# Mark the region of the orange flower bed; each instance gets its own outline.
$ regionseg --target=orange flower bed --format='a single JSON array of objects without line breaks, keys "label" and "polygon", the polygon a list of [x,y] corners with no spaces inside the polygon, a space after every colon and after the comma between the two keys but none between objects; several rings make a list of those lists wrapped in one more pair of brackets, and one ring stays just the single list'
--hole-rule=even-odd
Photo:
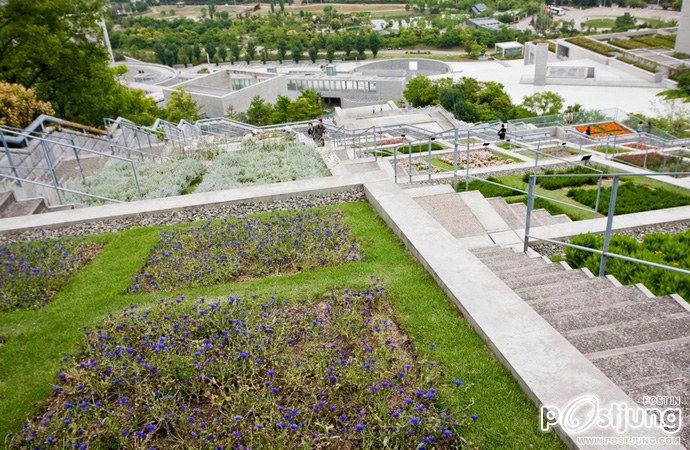
[{"label": "orange flower bed", "polygon": [[591,129],[591,136],[596,138],[597,137],[604,137],[610,135],[624,135],[631,134],[631,131],[616,122],[604,122],[606,123],[590,124],[580,125],[576,127],[576,130],[581,133],[586,133],[587,128],[590,127]]}]

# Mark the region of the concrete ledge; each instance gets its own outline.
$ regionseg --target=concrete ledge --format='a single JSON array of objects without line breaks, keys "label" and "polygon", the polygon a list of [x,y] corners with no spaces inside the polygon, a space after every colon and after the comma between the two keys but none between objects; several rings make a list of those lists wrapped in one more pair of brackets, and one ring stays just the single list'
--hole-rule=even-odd
[{"label": "concrete ledge", "polygon": [[[403,241],[414,256],[420,261],[459,308],[461,312],[492,349],[496,355],[513,374],[529,397],[538,405],[554,406],[562,409],[571,401],[581,395],[596,394],[602,407],[615,403],[624,403],[634,410],[639,408],[629,397],[509,288],[477,258],[453,239],[452,235],[391,181],[365,183],[365,192],[370,202],[384,220]],[[578,448],[576,438],[581,436],[620,437],[613,429],[594,426],[576,436],[557,427],[558,433],[570,448]],[[627,431],[626,436],[660,436],[659,430],[639,429]],[[574,413],[577,420],[586,420],[583,410]]]},{"label": "concrete ledge", "polygon": [[245,202],[267,202],[280,200],[300,195],[315,195],[345,191],[360,186],[364,183],[386,179],[386,174],[380,171],[367,172],[263,185],[255,185],[222,191],[198,193],[157,199],[152,199],[69,210],[33,215],[0,219],[0,233],[17,232],[40,228],[53,228],[91,221],[120,218],[208,206],[215,206]]},{"label": "concrete ledge", "polygon": [[[621,230],[662,223],[670,223],[690,220],[690,206],[679,207],[613,216],[613,230]],[[531,238],[529,242],[537,242],[540,237],[551,239],[570,237],[589,232],[596,233],[603,233],[606,229],[606,217],[600,218],[533,227],[529,233],[536,238]],[[517,233],[524,233],[524,229],[516,229]]]}]

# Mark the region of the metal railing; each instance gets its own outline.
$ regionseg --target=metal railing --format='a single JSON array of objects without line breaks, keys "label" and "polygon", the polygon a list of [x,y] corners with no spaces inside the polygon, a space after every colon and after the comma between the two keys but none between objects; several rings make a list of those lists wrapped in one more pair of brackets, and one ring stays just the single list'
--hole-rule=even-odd
[{"label": "metal railing", "polygon": [[[530,239],[540,240],[554,244],[586,251],[600,255],[599,271],[598,275],[602,277],[606,275],[606,266],[608,258],[615,258],[635,263],[646,265],[665,270],[669,270],[690,276],[690,270],[672,266],[661,264],[611,252],[608,251],[611,240],[619,182],[622,177],[641,177],[670,176],[677,175],[690,176],[690,172],[682,173],[666,172],[668,173],[612,173],[590,174],[530,174],[529,183],[523,245],[523,253],[528,251]],[[567,242],[531,235],[531,217],[534,206],[534,199],[540,197],[535,194],[537,178],[555,178],[566,177],[591,177],[596,175],[599,179],[597,184],[601,185],[602,178],[612,178],[612,182],[607,214],[606,226],[602,250],[577,245]]]}]

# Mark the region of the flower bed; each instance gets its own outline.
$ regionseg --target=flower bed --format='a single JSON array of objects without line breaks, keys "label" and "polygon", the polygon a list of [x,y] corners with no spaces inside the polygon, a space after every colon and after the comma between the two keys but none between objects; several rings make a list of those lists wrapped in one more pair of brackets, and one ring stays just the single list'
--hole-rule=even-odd
[{"label": "flower bed", "polygon": [[649,145],[642,143],[636,142],[632,142],[630,143],[622,144],[626,147],[637,150],[647,150],[655,148]]},{"label": "flower bed", "polygon": [[81,268],[97,254],[100,248],[97,244],[76,243],[70,240],[48,240],[44,241],[11,243],[0,247],[0,312],[24,308],[39,307],[48,303],[73,274]]},{"label": "flower bed", "polygon": [[577,131],[584,134],[589,126],[591,129],[591,137],[597,138],[598,137],[605,137],[611,135],[625,135],[633,133],[629,129],[623,126],[616,122],[605,122],[602,123],[579,125],[576,128]]},{"label": "flower bed", "polygon": [[[536,181],[539,186],[548,190],[557,190],[566,187],[575,187],[579,186],[597,184],[598,180],[598,176],[594,175],[590,177],[579,176],[547,177],[537,177]],[[593,169],[577,166],[572,168],[557,170],[546,169],[543,174],[550,175],[556,174],[565,175],[597,174]],[[522,178],[523,182],[528,183],[531,174],[525,173]]]},{"label": "flower bed", "polygon": [[[506,156],[500,155],[488,150],[479,150],[475,151],[471,151],[469,158],[471,168],[489,167],[514,163],[515,160]],[[467,152],[458,152],[458,168],[464,168],[467,160]],[[438,157],[438,159],[452,166],[453,162],[453,154],[446,154]]]},{"label": "flower bed", "polygon": [[370,290],[326,296],[315,302],[290,303],[254,298],[247,300],[234,296],[222,301],[198,301],[189,307],[180,299],[160,302],[150,310],[131,309],[86,334],[87,348],[78,360],[64,368],[42,413],[26,425],[12,444],[15,448],[44,445],[74,448],[173,448],[376,448],[386,444],[389,448],[461,447],[460,429],[479,419],[469,410],[442,411],[436,402],[439,389],[466,391],[462,380],[445,379],[441,366],[418,358],[411,343],[394,321],[382,289],[374,285]]},{"label": "flower bed", "polygon": [[[401,144],[405,142],[405,140],[401,138],[388,138],[390,139],[377,140],[376,143],[378,147]],[[356,148],[362,148],[373,147],[374,143],[373,137],[366,142],[358,143],[350,146]]]},{"label": "flower bed", "polygon": [[144,291],[170,290],[190,286],[212,285],[217,283],[278,274],[291,273],[360,259],[359,247],[352,236],[349,228],[344,224],[341,213],[318,210],[304,210],[292,212],[276,213],[264,218],[232,218],[217,222],[208,222],[200,226],[161,233],[160,240],[140,274],[135,276],[131,290],[135,292]]},{"label": "flower bed", "polygon": [[[143,197],[147,199],[165,197],[183,194],[190,185],[201,178],[206,170],[204,162],[200,159],[192,157],[170,159],[160,162],[136,162],[137,176]],[[84,192],[122,201],[131,201],[140,199],[131,164],[126,162],[119,162],[109,166],[87,178],[85,182],[80,182],[73,186],[75,190]],[[68,195],[69,201],[89,205],[108,203],[102,200],[75,195]]]},{"label": "flower bed", "polygon": [[250,139],[243,142],[240,150],[221,154],[212,163],[202,181],[197,188],[196,192],[221,190],[251,184],[265,184],[326,176],[330,174],[320,155],[312,145],[303,144],[291,137],[286,137],[278,141],[260,142]]},{"label": "flower bed", "polygon": [[600,41],[599,41],[582,36],[577,36],[575,37],[567,38],[566,41],[608,57],[614,56],[619,50],[615,47]]},{"label": "flower bed", "polygon": [[647,169],[654,171],[677,171],[681,172],[690,171],[690,160],[682,157],[670,155],[665,153],[655,152],[649,152],[646,154],[628,154],[617,156],[616,159],[640,167],[644,167]]}]

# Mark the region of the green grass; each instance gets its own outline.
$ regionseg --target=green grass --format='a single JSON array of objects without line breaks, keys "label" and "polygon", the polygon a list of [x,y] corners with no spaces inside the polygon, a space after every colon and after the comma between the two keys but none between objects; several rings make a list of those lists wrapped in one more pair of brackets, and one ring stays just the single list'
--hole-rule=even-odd
[{"label": "green grass", "polygon": [[587,27],[591,28],[604,29],[604,28],[609,29],[614,27],[615,23],[615,19],[603,18],[598,19],[591,19],[584,22],[583,25],[586,29]]},{"label": "green grass", "polygon": [[[407,155],[410,153],[414,154],[419,153],[428,153],[429,148],[428,143],[419,143],[411,146],[406,145],[400,146],[396,148],[398,155],[402,154]],[[376,152],[378,156],[393,156],[393,148],[390,149],[381,149]],[[433,142],[431,147],[432,151],[439,150],[447,148],[439,143]]]},{"label": "green grass", "polygon": [[[23,310],[0,314],[0,337],[6,341],[0,348],[0,434],[4,436],[19,429],[25,417],[36,412],[37,405],[49,394],[64,355],[77,353],[84,343],[82,328],[95,325],[106,316],[134,303],[141,304],[151,303],[164,296],[169,298],[184,293],[190,300],[202,296],[209,298],[224,297],[232,293],[247,297],[251,293],[266,295],[275,293],[278,297],[292,300],[315,299],[337,287],[364,288],[369,285],[371,275],[382,277],[398,320],[421,354],[444,364],[448,379],[459,378],[474,385],[465,395],[472,396],[472,409],[480,419],[464,432],[469,447],[496,448],[564,448],[554,433],[546,434],[539,431],[537,409],[527,398],[509,372],[505,370],[423,267],[413,259],[392,232],[376,215],[368,204],[360,202],[330,207],[344,211],[347,222],[362,245],[365,257],[362,261],[290,275],[154,294],[125,294],[133,275],[138,273],[158,239],[159,231],[168,227],[136,228],[123,232],[87,238],[105,245],[101,253],[66,285],[46,307],[36,310]],[[442,391],[438,400],[443,404],[467,403],[467,399],[457,400],[457,391]]]},{"label": "green grass", "polygon": [[[676,192],[667,189],[663,187],[651,188],[649,186],[628,182],[624,182],[619,186],[616,199],[615,214],[626,214],[681,206],[690,205],[690,196],[686,195],[680,195]],[[596,197],[596,189],[592,188],[575,188],[568,191],[568,196],[583,204],[590,206],[594,206]],[[604,187],[601,189],[599,209],[603,214],[608,212],[611,187]]]}]

